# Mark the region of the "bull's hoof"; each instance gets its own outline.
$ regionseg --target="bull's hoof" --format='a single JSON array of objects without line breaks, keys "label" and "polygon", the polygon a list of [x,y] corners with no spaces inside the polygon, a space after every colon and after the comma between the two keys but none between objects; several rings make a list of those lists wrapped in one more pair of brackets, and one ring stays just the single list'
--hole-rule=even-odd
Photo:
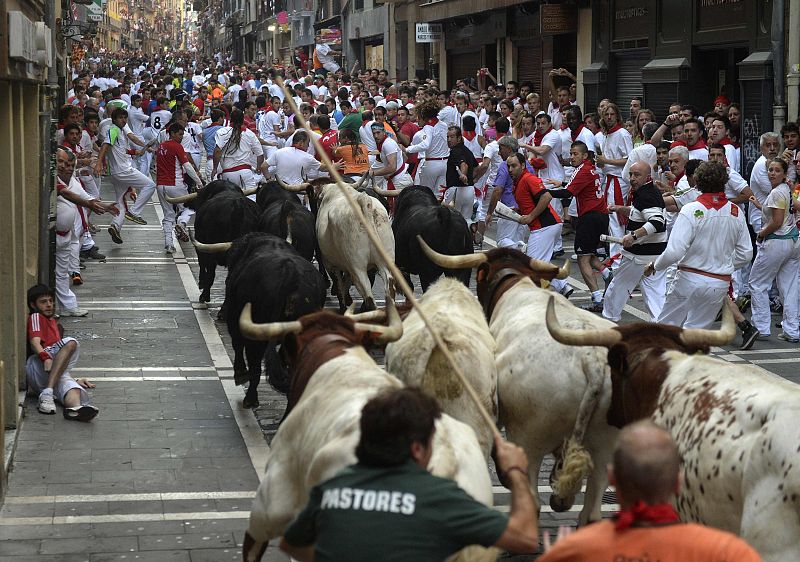
[{"label": "bull's hoof", "polygon": [[219,311],[217,316],[217,320],[221,322],[227,321],[227,308],[228,307],[222,306]]},{"label": "bull's hoof", "polygon": [[561,498],[554,493],[550,495],[549,503],[554,512],[563,512],[567,511],[572,508],[574,504],[575,498],[574,496],[567,498]]},{"label": "bull's hoof", "polygon": [[242,407],[245,409],[250,409],[259,407],[258,396],[256,392],[254,396],[252,396],[248,392],[245,396],[242,402]]},{"label": "bull's hoof", "polygon": [[273,371],[267,378],[267,382],[277,391],[283,394],[288,394],[290,387],[289,378],[281,375],[276,375]]},{"label": "bull's hoof", "polygon": [[365,300],[359,309],[359,313],[369,312],[375,310],[376,310],[376,306],[374,302],[374,301],[369,300]]},{"label": "bull's hoof", "polygon": [[240,370],[234,370],[234,381],[236,386],[241,386],[249,381],[249,375],[246,369]]}]

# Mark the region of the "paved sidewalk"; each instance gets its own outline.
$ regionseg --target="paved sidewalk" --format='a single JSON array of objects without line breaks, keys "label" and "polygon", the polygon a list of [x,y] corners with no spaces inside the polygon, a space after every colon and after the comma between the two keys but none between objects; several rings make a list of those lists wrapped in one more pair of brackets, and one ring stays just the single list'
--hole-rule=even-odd
[{"label": "paved sidewalk", "polygon": [[[210,561],[239,560],[241,541],[267,448],[259,427],[251,412],[240,408],[242,390],[233,385],[231,363],[208,311],[191,308],[197,297],[196,281],[181,250],[173,257],[164,254],[160,220],[152,203],[144,211],[147,227],[126,222],[122,234],[125,244],[114,246],[104,228],[95,238],[108,263],[89,262],[82,274],[86,285],[76,288],[80,306],[91,311],[86,318],[61,318],[66,334],[77,338],[81,343],[79,367],[73,374],[90,378],[98,387],[90,393],[101,412],[92,423],[67,422],[60,413],[48,417],[37,412],[35,399],[28,397],[6,499],[0,514],[0,559],[12,561],[82,561],[131,560]],[[272,546],[266,560],[287,560]],[[108,216],[94,218],[98,225],[108,225]],[[113,199],[107,186],[103,190],[105,200]]]}]

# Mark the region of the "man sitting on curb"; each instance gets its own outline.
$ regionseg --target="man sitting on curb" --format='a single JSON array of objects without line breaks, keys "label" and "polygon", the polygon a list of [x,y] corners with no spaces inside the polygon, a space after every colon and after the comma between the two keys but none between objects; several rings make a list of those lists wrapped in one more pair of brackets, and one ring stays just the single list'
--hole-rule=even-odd
[{"label": "man sitting on curb", "polygon": [[79,345],[76,339],[71,337],[62,337],[61,328],[54,317],[54,293],[52,289],[39,283],[28,290],[27,301],[30,313],[27,324],[27,336],[31,352],[26,363],[26,376],[29,393],[38,393],[38,410],[44,414],[56,414],[55,398],[62,402],[64,418],[68,420],[89,421],[97,415],[99,410],[91,404],[88,393],[84,389],[96,387],[85,378],[76,380],[71,377],[69,373],[74,368],[79,356]]}]

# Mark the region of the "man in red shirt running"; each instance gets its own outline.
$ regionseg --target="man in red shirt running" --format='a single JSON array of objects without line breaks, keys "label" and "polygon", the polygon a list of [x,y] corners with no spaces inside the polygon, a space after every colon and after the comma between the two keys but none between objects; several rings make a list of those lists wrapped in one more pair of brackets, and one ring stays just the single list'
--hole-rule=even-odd
[{"label": "man in red shirt running", "polygon": [[192,179],[199,188],[204,186],[198,172],[194,167],[194,163],[187,155],[181,143],[184,133],[184,126],[177,122],[173,122],[168,128],[169,140],[162,142],[157,151],[157,185],[156,189],[162,208],[164,216],[162,226],[165,238],[165,249],[167,254],[172,254],[174,250],[172,233],[173,225],[178,239],[185,242],[189,240],[186,225],[193,212],[181,204],[178,205],[180,212],[176,223],[176,215],[175,206],[167,201],[166,197],[172,198],[187,194],[187,189],[183,176],[184,171]]},{"label": "man in red shirt running", "polygon": [[27,338],[29,345],[29,354],[25,367],[28,392],[38,394],[38,410],[44,414],[56,414],[55,399],[63,404],[63,414],[66,420],[88,421],[94,418],[100,410],[92,406],[88,395],[84,389],[96,386],[85,379],[74,380],[69,373],[76,365],[79,355],[79,346],[77,340],[71,337],[62,337],[60,328],[54,316],[55,307],[53,289],[39,283],[28,290],[27,299],[30,314],[27,323]]},{"label": "man in red shirt running", "polygon": [[576,198],[578,213],[578,219],[574,244],[582,277],[591,292],[592,304],[585,309],[595,312],[602,312],[603,293],[599,289],[593,273],[593,268],[602,274],[606,284],[610,283],[611,270],[604,267],[597,255],[597,250],[600,245],[600,235],[608,233],[609,217],[605,194],[595,166],[590,157],[587,145],[581,141],[576,141],[571,144],[570,153],[570,163],[576,170],[569,181],[561,185],[561,189],[550,190],[550,194],[556,198]]},{"label": "man in red shirt running", "polygon": [[[317,124],[322,135],[319,139],[319,141],[331,162],[336,161],[335,152],[338,145],[338,131],[334,130],[330,128],[330,118],[326,115],[319,114],[317,118]],[[315,154],[315,158],[321,162],[321,157],[319,154]]]}]

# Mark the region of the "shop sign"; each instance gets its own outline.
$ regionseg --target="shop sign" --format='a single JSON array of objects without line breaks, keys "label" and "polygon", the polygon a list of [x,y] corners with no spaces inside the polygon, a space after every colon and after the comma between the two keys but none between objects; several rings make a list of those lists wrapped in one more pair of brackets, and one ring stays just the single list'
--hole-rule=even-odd
[{"label": "shop sign", "polygon": [[541,35],[555,35],[573,33],[577,31],[577,11],[574,7],[564,4],[544,4],[540,6],[540,29]]},{"label": "shop sign", "polygon": [[416,43],[435,43],[443,40],[443,28],[442,24],[436,23],[416,23]]},{"label": "shop sign", "polygon": [[94,1],[86,6],[87,20],[100,22],[103,18],[103,5],[102,0],[92,0]]},{"label": "shop sign", "polygon": [[614,4],[612,16],[613,24],[613,40],[637,39],[647,37],[650,18],[650,13],[648,9],[641,0],[617,0]]},{"label": "shop sign", "polygon": [[742,27],[746,25],[746,4],[744,0],[699,0],[697,3],[697,14],[698,30],[718,29],[736,27]]}]

